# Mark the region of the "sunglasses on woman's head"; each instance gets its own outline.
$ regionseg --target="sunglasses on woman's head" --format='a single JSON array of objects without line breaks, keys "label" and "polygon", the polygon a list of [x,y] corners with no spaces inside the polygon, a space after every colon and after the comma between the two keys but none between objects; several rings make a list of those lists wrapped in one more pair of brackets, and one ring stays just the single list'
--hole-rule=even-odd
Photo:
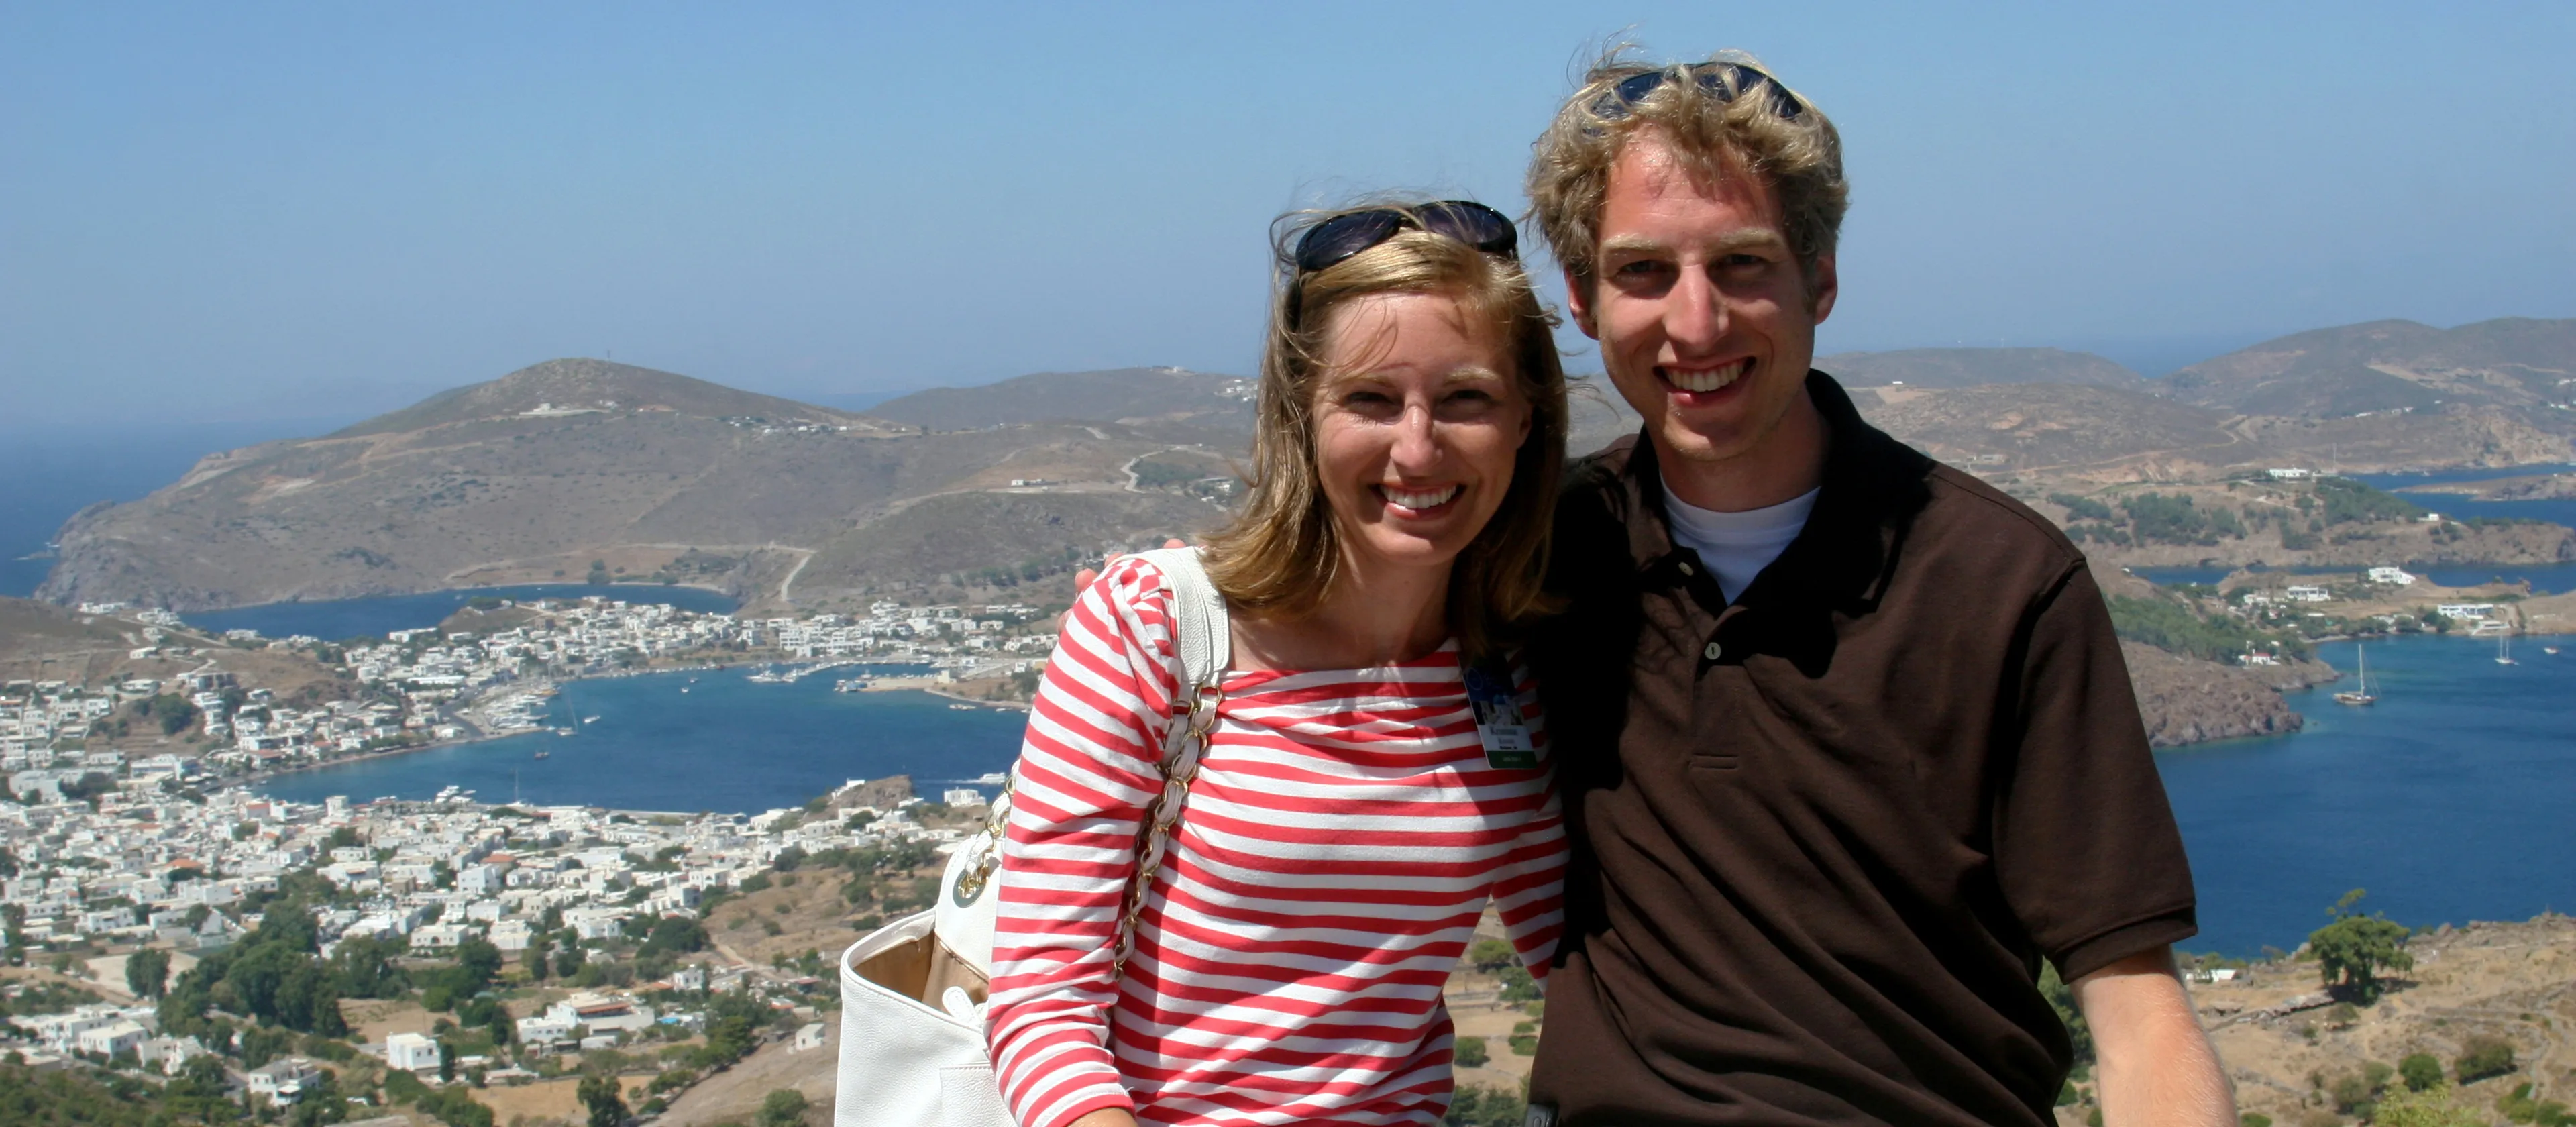
[{"label": "sunglasses on woman's head", "polygon": [[1315,225],[1299,239],[1293,261],[1300,274],[1321,271],[1388,240],[1401,230],[1412,226],[1465,243],[1482,252],[1510,256],[1516,252],[1517,232],[1509,218],[1481,203],[1450,199],[1407,209],[1381,208],[1345,213]]}]

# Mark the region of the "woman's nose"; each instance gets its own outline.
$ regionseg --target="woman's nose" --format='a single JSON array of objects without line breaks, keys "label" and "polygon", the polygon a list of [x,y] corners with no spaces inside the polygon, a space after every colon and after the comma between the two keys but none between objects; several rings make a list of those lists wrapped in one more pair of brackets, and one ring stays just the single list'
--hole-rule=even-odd
[{"label": "woman's nose", "polygon": [[1397,431],[1391,459],[1398,468],[1413,471],[1428,469],[1439,461],[1440,455],[1432,409],[1426,404],[1409,405],[1397,424]]}]

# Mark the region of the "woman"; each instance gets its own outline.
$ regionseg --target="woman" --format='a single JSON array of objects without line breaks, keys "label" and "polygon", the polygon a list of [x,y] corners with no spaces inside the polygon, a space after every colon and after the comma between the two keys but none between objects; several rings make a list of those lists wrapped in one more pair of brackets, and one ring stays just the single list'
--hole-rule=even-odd
[{"label": "woman", "polygon": [[[1543,977],[1556,937],[1564,839],[1530,683],[1503,647],[1514,623],[1538,611],[1546,539],[1565,436],[1565,389],[1548,318],[1515,258],[1511,222],[1481,205],[1449,201],[1316,215],[1282,229],[1279,284],[1263,359],[1252,488],[1242,513],[1204,549],[1206,572],[1229,606],[1234,646],[1215,725],[1134,927],[1132,956],[1115,960],[1143,811],[1161,787],[1159,741],[1180,685],[1170,592],[1155,565],[1134,557],[1114,563],[1070,611],[1032,712],[1002,868],[987,1032],[1005,1100],[1023,1127],[1300,1122],[1438,1123],[1451,1097],[1451,1027],[1439,993],[1491,896],[1531,974]],[[1481,737],[1465,684],[1472,672],[1493,686],[1476,703],[1491,722]]]}]

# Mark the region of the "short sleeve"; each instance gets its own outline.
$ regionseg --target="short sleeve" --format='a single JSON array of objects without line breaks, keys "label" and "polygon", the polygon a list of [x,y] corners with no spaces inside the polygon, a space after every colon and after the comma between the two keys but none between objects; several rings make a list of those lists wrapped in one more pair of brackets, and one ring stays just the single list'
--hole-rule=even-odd
[{"label": "short sleeve", "polygon": [[2196,934],[2196,900],[2184,846],[2147,739],[2106,604],[2088,569],[2079,562],[2031,611],[2020,683],[2019,732],[1997,789],[1994,852],[2003,894],[2037,947],[2069,982],[2131,955]]}]

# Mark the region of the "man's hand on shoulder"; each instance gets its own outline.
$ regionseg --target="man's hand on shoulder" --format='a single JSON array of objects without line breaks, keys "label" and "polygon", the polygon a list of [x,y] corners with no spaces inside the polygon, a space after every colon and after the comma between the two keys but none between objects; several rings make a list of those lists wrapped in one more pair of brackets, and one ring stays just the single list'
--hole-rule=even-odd
[{"label": "man's hand on shoulder", "polygon": [[2177,973],[2169,947],[2161,946],[2112,963],[2071,983],[2075,999],[2093,1033],[2098,1061],[2098,1089],[2105,1127],[2233,1127],[2237,1123],[2232,1090]]}]

